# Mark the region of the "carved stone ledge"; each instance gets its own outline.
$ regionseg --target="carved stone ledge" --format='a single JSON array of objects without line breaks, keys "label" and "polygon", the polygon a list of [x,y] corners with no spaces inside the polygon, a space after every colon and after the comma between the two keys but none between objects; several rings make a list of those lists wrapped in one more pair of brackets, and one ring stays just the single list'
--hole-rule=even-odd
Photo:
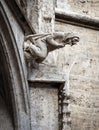
[{"label": "carved stone ledge", "polygon": [[[29,82],[51,82],[64,83],[66,82],[65,75],[59,74],[43,73],[43,74],[38,73],[37,75],[31,75],[28,79]],[[41,76],[40,77],[40,75],[41,75]]]},{"label": "carved stone ledge", "polygon": [[89,16],[82,15],[72,12],[68,12],[61,10],[57,8],[55,10],[55,15],[56,21],[64,22],[70,24],[77,25],[75,26],[80,26],[93,29],[98,30],[99,30],[99,19],[97,18],[92,18]]}]

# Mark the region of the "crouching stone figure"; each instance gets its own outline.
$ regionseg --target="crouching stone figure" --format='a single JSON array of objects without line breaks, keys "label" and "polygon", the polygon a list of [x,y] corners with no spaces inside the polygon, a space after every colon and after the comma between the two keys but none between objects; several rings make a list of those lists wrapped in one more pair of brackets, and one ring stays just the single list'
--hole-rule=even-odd
[{"label": "crouching stone figure", "polygon": [[56,32],[55,33],[39,34],[30,35],[26,36],[24,44],[24,49],[25,57],[27,61],[28,62],[32,60],[34,60],[39,63],[41,62],[47,57],[48,53],[56,49],[62,48],[67,44],[71,45],[72,46],[78,43],[76,42],[79,42],[79,37],[77,36],[73,33],[72,33]]}]

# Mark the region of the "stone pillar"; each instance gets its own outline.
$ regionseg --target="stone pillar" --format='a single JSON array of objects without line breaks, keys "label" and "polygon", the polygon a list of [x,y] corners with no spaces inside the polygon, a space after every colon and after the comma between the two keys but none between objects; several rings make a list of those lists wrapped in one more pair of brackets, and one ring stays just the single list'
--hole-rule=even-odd
[{"label": "stone pillar", "polygon": [[55,84],[45,83],[33,83],[31,84],[30,85],[30,103],[31,119],[31,130],[58,130],[58,89]]},{"label": "stone pillar", "polygon": [[49,32],[53,32],[54,30],[54,25],[55,17],[54,4],[54,0],[48,0],[50,1],[46,0],[42,0],[42,1],[39,0],[39,7],[40,7],[39,10],[39,20],[38,18],[39,24],[39,33],[44,33],[42,32],[46,33]]},{"label": "stone pillar", "polygon": [[32,25],[35,29],[37,33],[41,33],[52,32],[54,31],[54,22],[55,16],[54,11],[55,13],[54,8],[54,0],[34,0],[30,1],[32,0],[27,0],[27,8],[26,13],[28,18]]},{"label": "stone pillar", "polygon": [[[31,130],[58,130],[58,87],[57,85],[53,85],[50,83],[44,83],[44,80],[42,83],[38,83],[38,81],[35,82],[37,83],[33,83],[33,81],[30,85],[30,110],[31,126]],[[54,8],[54,0],[32,0],[34,1],[27,0],[27,15],[32,25],[35,29],[37,33],[50,33],[54,32],[54,23],[55,19]],[[35,75],[35,71],[40,72],[40,66],[39,64],[39,69],[36,70],[35,68],[31,70],[31,67],[30,69],[30,73],[32,73],[32,75]],[[45,66],[43,66],[42,69],[46,70]]]},{"label": "stone pillar", "polygon": [[37,33],[39,32],[39,25],[38,21],[39,17],[39,8],[40,8],[39,4],[39,0],[26,0],[27,2],[26,13],[27,17],[29,20],[31,24]]}]

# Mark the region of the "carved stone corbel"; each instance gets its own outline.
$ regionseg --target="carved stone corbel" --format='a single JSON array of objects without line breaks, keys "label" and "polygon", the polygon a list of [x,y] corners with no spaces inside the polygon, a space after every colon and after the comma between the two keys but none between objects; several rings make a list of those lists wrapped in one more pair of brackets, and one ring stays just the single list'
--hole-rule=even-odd
[{"label": "carved stone corbel", "polygon": [[73,33],[58,32],[54,32],[56,33],[38,34],[30,35],[26,36],[24,44],[24,49],[25,57],[28,62],[32,60],[34,60],[39,63],[41,62],[47,57],[48,53],[57,49],[65,47],[65,45],[69,44],[70,45],[72,46],[78,43],[76,42],[79,42],[79,37],[77,36]]}]

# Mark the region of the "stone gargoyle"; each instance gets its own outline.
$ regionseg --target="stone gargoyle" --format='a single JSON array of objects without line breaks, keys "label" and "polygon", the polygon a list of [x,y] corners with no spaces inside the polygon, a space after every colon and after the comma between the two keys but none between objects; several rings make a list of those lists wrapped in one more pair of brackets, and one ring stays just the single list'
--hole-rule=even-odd
[{"label": "stone gargoyle", "polygon": [[77,36],[73,33],[57,32],[53,32],[55,33],[50,34],[52,33],[39,34],[29,35],[25,37],[24,48],[24,52],[27,63],[28,62],[32,60],[34,60],[39,63],[43,61],[47,56],[49,52],[53,51],[53,50],[65,47],[66,44],[68,44],[72,46],[78,43],[76,42],[79,42],[79,37]]}]

